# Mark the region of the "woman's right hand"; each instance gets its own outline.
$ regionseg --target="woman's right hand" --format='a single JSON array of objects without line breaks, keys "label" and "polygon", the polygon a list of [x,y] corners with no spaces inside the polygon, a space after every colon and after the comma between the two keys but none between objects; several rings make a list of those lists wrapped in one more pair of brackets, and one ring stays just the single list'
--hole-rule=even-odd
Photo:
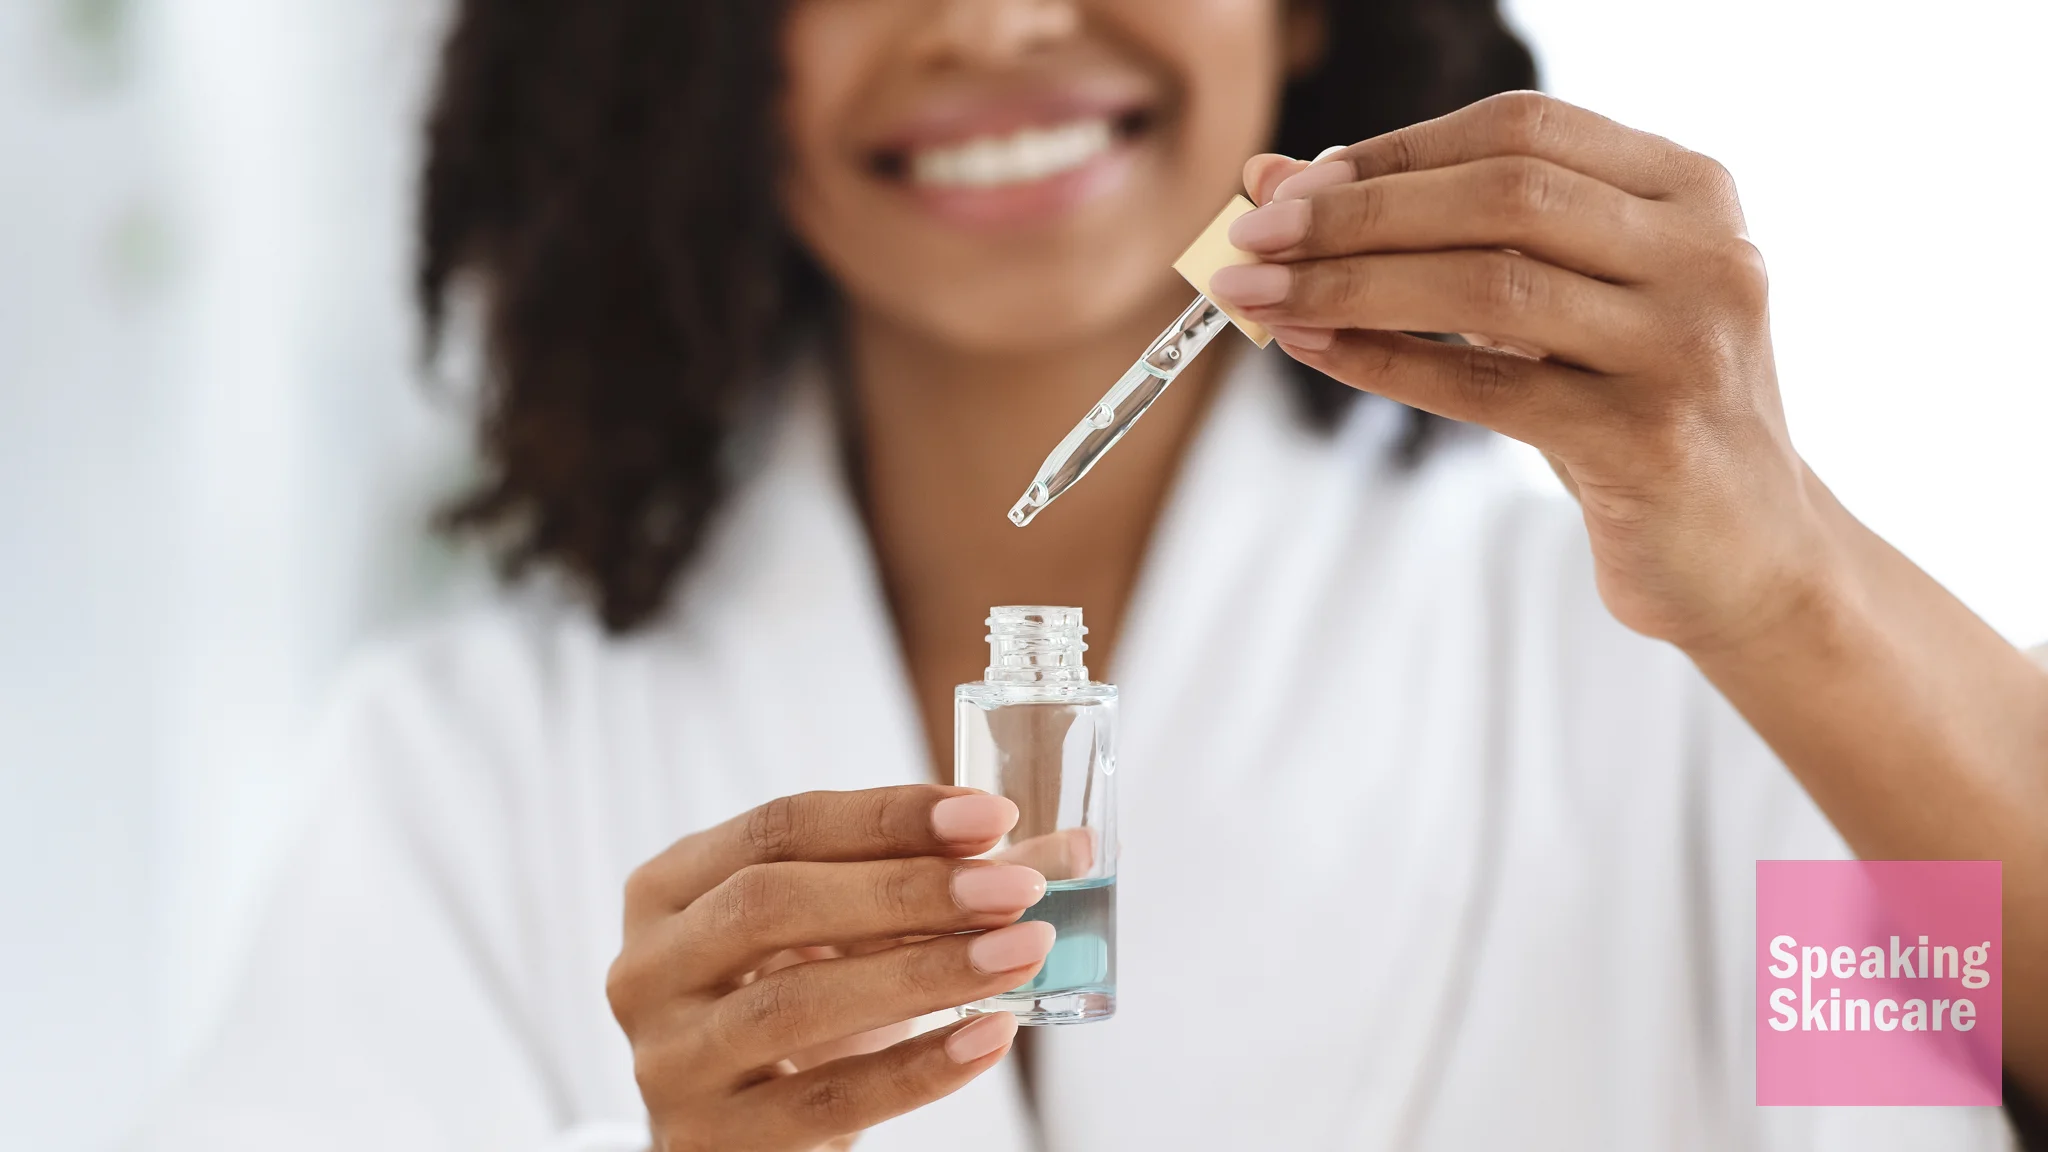
[{"label": "woman's right hand", "polygon": [[866,1127],[948,1095],[997,1062],[1013,1040],[1017,1021],[1007,1012],[981,1016],[880,1049],[868,1034],[1018,987],[1032,978],[1053,944],[1054,930],[1043,922],[1014,923],[1046,890],[1043,876],[1021,865],[965,859],[990,850],[1019,817],[1010,800],[966,789],[925,785],[785,797],[680,841],[635,871],[626,884],[624,945],[607,978],[607,997],[634,1050],[636,1073],[658,1152],[839,1148]]}]

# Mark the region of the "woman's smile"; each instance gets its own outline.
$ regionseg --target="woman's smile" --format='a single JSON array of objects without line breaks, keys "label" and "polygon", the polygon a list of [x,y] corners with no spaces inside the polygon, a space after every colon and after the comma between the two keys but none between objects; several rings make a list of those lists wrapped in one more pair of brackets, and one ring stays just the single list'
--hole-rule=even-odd
[{"label": "woman's smile", "polygon": [[865,154],[867,170],[877,179],[942,220],[956,225],[995,229],[1043,225],[1083,205],[1126,189],[1145,150],[1159,146],[1159,101],[1142,82],[1109,76],[1024,82],[977,90],[937,93],[922,99]]}]

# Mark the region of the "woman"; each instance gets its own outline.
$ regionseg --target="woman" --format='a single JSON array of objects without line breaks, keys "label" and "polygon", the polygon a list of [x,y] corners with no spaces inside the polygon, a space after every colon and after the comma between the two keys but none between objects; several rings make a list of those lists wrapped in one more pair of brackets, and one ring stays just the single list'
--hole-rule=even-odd
[{"label": "woman", "polygon": [[[1762,270],[1725,171],[1682,148],[1530,93],[1532,66],[1486,0],[903,0],[507,5],[470,0],[458,14],[432,123],[421,286],[430,318],[457,284],[485,301],[495,389],[481,431],[489,476],[453,519],[580,596],[537,588],[364,660],[331,718],[332,791],[275,907],[216,1055],[165,1129],[192,1147],[810,1149],[1268,1147],[1999,1147],[2009,1138],[1997,1110],[1757,1110],[1751,1097],[1753,861],[1836,854],[2005,860],[2007,1060],[2015,1084],[2048,1089],[2048,678],[1838,506],[1791,447],[1774,379]],[[1018,917],[1043,889],[1029,868],[976,860],[1016,817],[1006,802],[946,786],[950,686],[979,676],[985,609],[1014,601],[1084,606],[1097,667],[1125,689],[1122,1014],[1110,1024],[1036,1034],[1021,1061],[1005,1014],[910,1035],[905,1022],[1021,983],[1050,942]],[[1190,296],[1168,265],[1239,184],[1262,206],[1232,231],[1263,263],[1219,274],[1211,290],[1277,332],[1284,357],[1226,339],[1080,487],[1021,532],[1002,516],[1043,453]],[[1444,416],[1541,447],[1577,497],[1526,491],[1487,437]]]}]

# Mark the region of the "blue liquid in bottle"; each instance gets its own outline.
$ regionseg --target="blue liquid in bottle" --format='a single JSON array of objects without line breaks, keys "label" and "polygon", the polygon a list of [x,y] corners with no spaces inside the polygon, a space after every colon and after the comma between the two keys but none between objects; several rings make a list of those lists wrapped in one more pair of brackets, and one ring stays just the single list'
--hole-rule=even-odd
[{"label": "blue liquid in bottle", "polygon": [[1049,882],[1045,896],[1023,916],[1023,920],[1038,920],[1052,924],[1057,932],[1056,942],[1043,967],[1030,982],[1004,997],[1031,1000],[1054,994],[1099,993],[1113,999],[1115,991],[1115,877]]}]

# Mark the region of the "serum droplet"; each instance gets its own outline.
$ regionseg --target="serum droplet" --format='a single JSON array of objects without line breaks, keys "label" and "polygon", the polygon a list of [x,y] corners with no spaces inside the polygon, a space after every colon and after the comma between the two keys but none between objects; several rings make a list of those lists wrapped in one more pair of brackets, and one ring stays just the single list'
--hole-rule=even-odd
[{"label": "serum droplet", "polygon": [[1107,404],[1098,404],[1088,414],[1087,421],[1091,426],[1099,429],[1108,427],[1114,419],[1114,412]]}]

